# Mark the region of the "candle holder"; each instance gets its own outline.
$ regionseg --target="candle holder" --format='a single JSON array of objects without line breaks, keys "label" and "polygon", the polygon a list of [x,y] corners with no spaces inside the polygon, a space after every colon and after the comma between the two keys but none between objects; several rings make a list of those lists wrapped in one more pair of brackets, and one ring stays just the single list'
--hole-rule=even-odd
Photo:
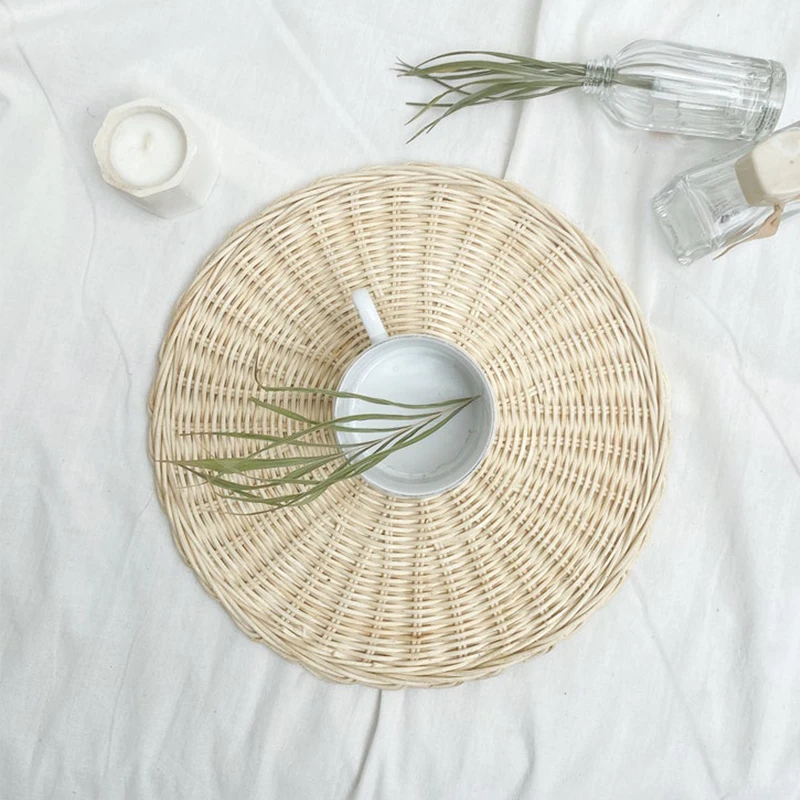
[{"label": "candle holder", "polygon": [[219,174],[218,164],[204,137],[180,112],[153,99],[144,98],[110,109],[92,145],[104,180],[139,206],[156,215],[169,218],[200,208],[209,197]]}]

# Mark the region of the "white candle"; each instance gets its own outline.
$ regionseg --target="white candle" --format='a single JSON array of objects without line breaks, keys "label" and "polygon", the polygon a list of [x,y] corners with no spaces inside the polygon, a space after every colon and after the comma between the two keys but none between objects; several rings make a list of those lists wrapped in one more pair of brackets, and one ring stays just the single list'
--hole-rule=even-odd
[{"label": "white candle", "polygon": [[182,130],[172,117],[152,111],[142,111],[123,119],[112,133],[109,148],[109,155],[111,164],[119,177],[128,184],[139,187],[151,187],[162,183],[175,175],[183,163],[186,156],[186,139]]},{"label": "white candle", "polygon": [[128,196],[131,200],[154,214],[166,217],[172,217],[200,207],[210,195],[218,175],[218,165],[200,132],[179,112],[154,100],[143,99],[120,106],[109,111],[94,141],[94,152],[105,181]]}]

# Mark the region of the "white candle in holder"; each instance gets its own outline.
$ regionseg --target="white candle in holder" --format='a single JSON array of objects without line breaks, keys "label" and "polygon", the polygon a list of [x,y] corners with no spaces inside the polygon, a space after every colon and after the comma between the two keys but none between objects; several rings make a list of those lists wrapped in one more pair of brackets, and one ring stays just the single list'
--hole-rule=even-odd
[{"label": "white candle in holder", "polygon": [[131,200],[154,214],[166,217],[176,216],[202,206],[210,194],[218,175],[217,163],[200,133],[178,112],[154,100],[142,99],[112,109],[107,115],[94,143],[94,151],[104,179],[111,185],[128,195]]}]

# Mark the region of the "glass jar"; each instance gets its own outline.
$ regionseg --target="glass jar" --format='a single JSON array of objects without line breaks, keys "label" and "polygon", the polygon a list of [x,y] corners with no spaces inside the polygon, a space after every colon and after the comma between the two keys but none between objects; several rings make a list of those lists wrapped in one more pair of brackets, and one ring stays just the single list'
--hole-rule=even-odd
[{"label": "glass jar", "polygon": [[[782,209],[778,219],[785,220],[800,212],[800,199],[792,194],[800,194],[800,184],[795,184],[795,189],[784,187],[785,196],[773,197],[763,191],[754,204],[752,188],[741,181],[754,179],[743,174],[742,165],[746,158],[750,164],[756,148],[762,148],[774,140],[779,146],[786,133],[800,131],[799,121],[758,144],[739,147],[677,176],[653,199],[654,209],[672,249],[680,263],[687,265],[704,256],[724,249],[753,236],[776,210],[779,203]],[[784,162],[772,165],[773,172],[783,179],[800,173],[800,151],[797,134],[793,134],[791,149],[779,147],[777,151]]]}]

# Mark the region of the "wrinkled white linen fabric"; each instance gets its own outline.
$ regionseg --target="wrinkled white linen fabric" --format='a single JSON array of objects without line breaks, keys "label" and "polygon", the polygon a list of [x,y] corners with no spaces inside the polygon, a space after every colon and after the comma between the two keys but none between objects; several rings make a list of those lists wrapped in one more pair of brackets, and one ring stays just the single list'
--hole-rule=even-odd
[{"label": "wrinkled white linen fabric", "polygon": [[[0,446],[7,461],[0,499],[0,798],[404,798],[782,799],[800,797],[800,365],[798,232],[789,221],[776,239],[740,247],[723,260],[682,268],[672,259],[651,215],[650,199],[671,175],[730,145],[620,130],[580,93],[462,113],[408,146],[404,100],[429,91],[390,72],[396,56],[412,61],[458,48],[488,48],[567,61],[600,55],[646,35],[780,59],[790,74],[783,124],[800,117],[800,19],[790,3],[710,0],[514,0],[505,3],[342,0],[149,0],[0,0]],[[146,398],[172,307],[203,258],[231,227],[269,201],[322,175],[410,159],[469,166],[515,180],[563,211],[594,238],[635,292],[655,335],[672,387],[674,441],[666,496],[647,547],[618,595],[554,651],[489,679],[451,689],[389,692],[328,684],[245,638],[180,561],[157,501],[146,446]],[[101,182],[90,144],[107,108],[147,94],[178,106],[206,132],[221,162],[222,178],[204,209],[173,221],[151,217]]]}]

